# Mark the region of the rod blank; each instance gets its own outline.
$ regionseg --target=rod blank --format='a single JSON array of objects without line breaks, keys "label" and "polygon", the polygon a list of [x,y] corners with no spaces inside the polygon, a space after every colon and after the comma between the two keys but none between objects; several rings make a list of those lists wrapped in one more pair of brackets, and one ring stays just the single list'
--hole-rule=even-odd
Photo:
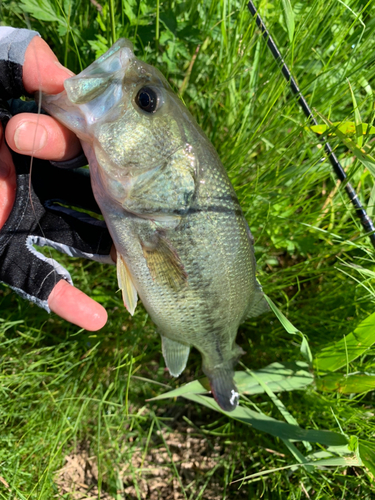
[{"label": "rod blank", "polygon": [[[261,31],[274,58],[280,65],[280,69],[286,80],[289,84],[292,92],[297,98],[297,100],[305,115],[309,120],[312,125],[319,125],[305,98],[299,88],[275,43],[252,1],[248,1],[248,7],[257,24]],[[371,219],[362,205],[354,188],[347,180],[347,176],[339,161],[325,137],[319,134],[316,135],[323,144],[326,154],[339,180],[344,183],[345,189],[351,202],[354,207],[358,217],[374,248],[375,248],[375,228]]]}]

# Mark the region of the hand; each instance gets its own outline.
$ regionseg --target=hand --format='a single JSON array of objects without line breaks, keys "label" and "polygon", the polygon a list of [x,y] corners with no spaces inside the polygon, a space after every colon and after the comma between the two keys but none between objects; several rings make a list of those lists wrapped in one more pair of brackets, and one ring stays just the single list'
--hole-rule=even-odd
[{"label": "hand", "polygon": [[[21,154],[30,155],[43,159],[59,161],[71,159],[77,156],[81,151],[80,142],[76,136],[49,116],[21,113],[10,119],[5,130],[5,137],[8,144],[13,150]],[[63,91],[63,81],[74,74],[61,65],[47,44],[40,37],[34,37],[26,50],[23,71],[23,83],[26,91],[31,94],[39,90],[53,94]],[[60,280],[52,291],[48,299],[49,308],[64,319],[93,332],[103,327],[107,320],[107,313],[102,306],[64,280]],[[0,229],[4,224],[10,213],[15,200],[16,176],[11,154],[5,143],[3,130],[0,124]]]}]

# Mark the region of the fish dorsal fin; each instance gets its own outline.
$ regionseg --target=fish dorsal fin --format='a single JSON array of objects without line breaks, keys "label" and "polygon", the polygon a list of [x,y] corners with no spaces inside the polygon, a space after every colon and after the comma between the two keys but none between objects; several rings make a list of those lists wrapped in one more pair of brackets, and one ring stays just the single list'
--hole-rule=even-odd
[{"label": "fish dorsal fin", "polygon": [[136,307],[138,298],[136,289],[131,278],[129,271],[122,256],[118,252],[117,261],[117,272],[118,284],[122,291],[123,300],[126,308],[132,316],[133,315]]},{"label": "fish dorsal fin", "polygon": [[156,242],[155,240],[150,244],[141,241],[144,256],[151,275],[152,279],[160,284],[166,284],[175,290],[179,290],[183,285],[187,283],[187,274],[177,252],[167,238],[161,235],[157,235]]},{"label": "fish dorsal fin", "polygon": [[190,347],[170,339],[164,336],[161,336],[162,342],[162,351],[165,362],[168,369],[170,373],[173,377],[178,377],[182,373],[186,366],[190,351]]}]

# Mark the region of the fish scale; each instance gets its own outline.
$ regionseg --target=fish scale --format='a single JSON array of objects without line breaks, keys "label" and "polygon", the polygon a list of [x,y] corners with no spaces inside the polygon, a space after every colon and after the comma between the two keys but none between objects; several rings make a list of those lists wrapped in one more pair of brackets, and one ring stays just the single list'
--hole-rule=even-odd
[{"label": "fish scale", "polygon": [[133,314],[139,296],[162,337],[162,350],[168,369],[173,376],[178,376],[185,368],[191,347],[195,347],[202,354],[202,369],[209,379],[213,395],[223,410],[232,411],[237,405],[239,396],[233,379],[234,365],[243,352],[235,341],[239,324],[248,316],[255,316],[269,309],[255,275],[255,261],[252,237],[233,188],[216,152],[200,128],[158,70],[136,59],[130,42],[120,39],[109,51],[78,75],[64,82],[66,91],[56,96],[43,96],[42,105],[49,113],[75,132],[80,138],[89,163],[93,191],[116,247],[119,285],[122,290],[125,306]]}]

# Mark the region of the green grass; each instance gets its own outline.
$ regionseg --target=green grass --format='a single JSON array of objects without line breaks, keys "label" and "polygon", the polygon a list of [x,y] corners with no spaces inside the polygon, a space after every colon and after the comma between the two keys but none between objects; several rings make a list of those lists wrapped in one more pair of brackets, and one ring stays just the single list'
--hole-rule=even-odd
[{"label": "green grass", "polygon": [[[108,308],[109,322],[96,334],[82,331],[22,300],[3,285],[0,289],[0,499],[74,498],[72,493],[59,493],[56,472],[64,466],[64,457],[86,446],[98,467],[93,493],[81,498],[142,498],[143,478],[151,478],[145,471],[164,452],[163,467],[165,482],[173,483],[181,498],[212,498],[232,499],[374,498],[374,391],[361,382],[347,394],[343,388],[347,373],[375,373],[374,352],[375,332],[369,327],[369,345],[354,356],[346,354],[344,337],[352,333],[375,309],[375,261],[372,247],[362,230],[342,186],[338,185],[329,163],[322,159],[322,150],[286,84],[248,12],[244,2],[230,1],[101,2],[101,11],[90,1],[8,0],[0,4],[1,24],[37,29],[50,44],[61,61],[77,73],[111,45],[113,38],[124,36],[134,41],[137,56],[162,70],[214,144],[223,160],[255,237],[259,277],[266,293],[295,327],[304,334],[312,351],[315,382],[301,390],[276,393],[268,390],[243,395],[243,408],[310,430],[327,430],[348,436],[351,454],[335,448],[336,464],[358,452],[364,465],[315,467],[300,463],[328,457],[322,440],[310,443],[287,440],[270,422],[271,435],[184,398],[146,401],[201,376],[199,354],[192,353],[185,373],[175,381],[166,374],[158,337],[142,305],[130,319],[117,290],[115,270],[95,263],[57,256],[71,272],[76,285]],[[262,1],[256,4],[312,108],[320,114],[319,122],[355,122],[359,111],[362,122],[373,123],[375,109],[375,2],[323,0],[293,2],[294,32],[287,1]],[[301,336],[289,334],[272,312],[240,326],[238,342],[247,353],[240,361],[258,377],[261,369],[274,362],[286,363],[304,359],[300,351]],[[373,213],[374,178],[339,135],[330,135],[331,142],[363,204]],[[193,476],[185,475],[182,456],[170,441],[177,434],[185,443],[192,435],[206,452],[203,458],[193,446],[197,458]],[[344,361],[334,373],[320,361],[320,351],[336,353],[340,347]],[[370,154],[374,144],[373,135],[364,135],[364,145]],[[212,458],[208,470],[200,467],[208,455]],[[251,475],[244,483],[231,483]]]}]

